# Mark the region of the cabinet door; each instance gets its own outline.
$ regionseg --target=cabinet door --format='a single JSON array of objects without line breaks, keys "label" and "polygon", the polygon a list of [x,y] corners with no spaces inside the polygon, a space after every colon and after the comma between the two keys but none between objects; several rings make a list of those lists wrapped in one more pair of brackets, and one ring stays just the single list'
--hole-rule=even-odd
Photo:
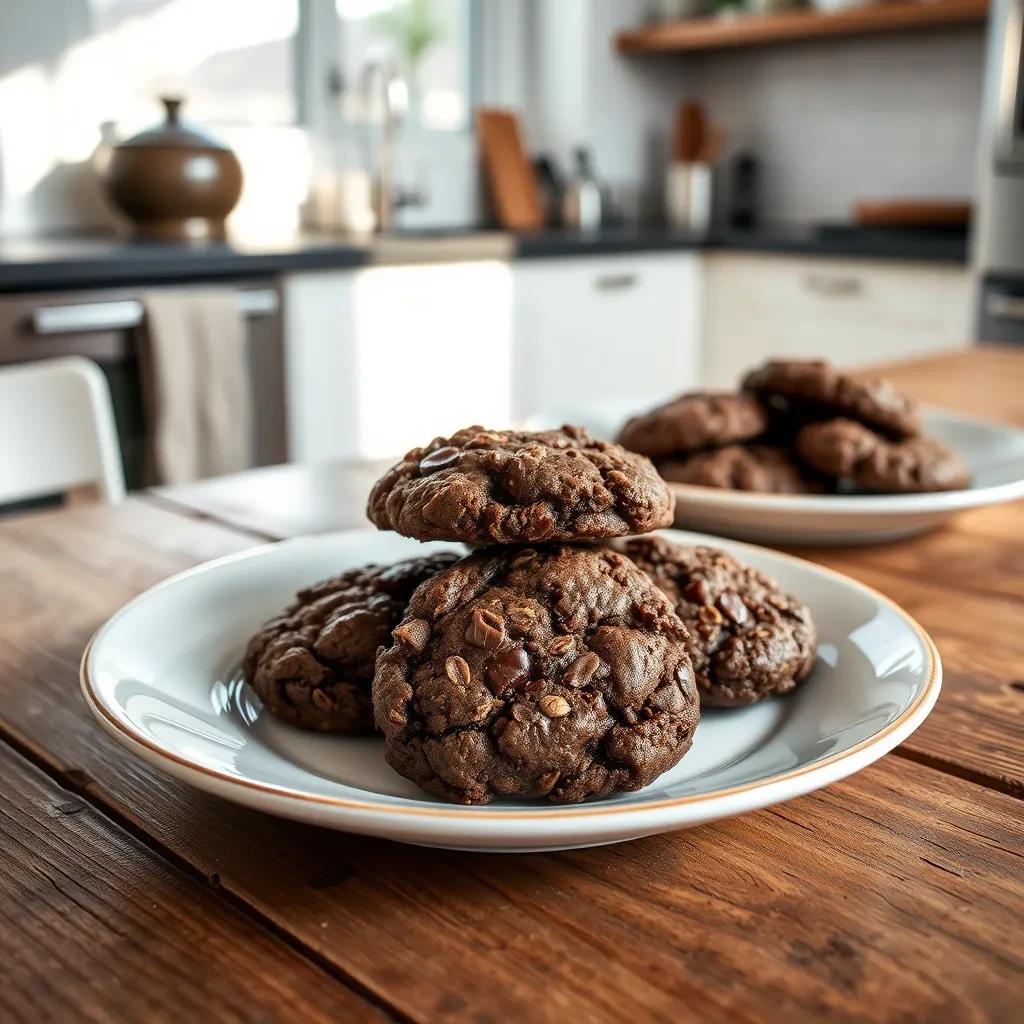
[{"label": "cabinet door", "polygon": [[733,387],[742,371],[770,356],[822,356],[840,365],[864,365],[961,346],[967,343],[973,287],[969,271],[957,266],[870,260],[849,260],[746,254],[710,254],[705,261],[706,305],[702,383],[709,387]]},{"label": "cabinet door", "polygon": [[289,420],[292,458],[304,462],[348,457],[389,458],[474,422],[504,428],[511,419],[511,269],[500,261],[469,261],[441,264],[373,267],[354,271],[291,275],[286,284]]},{"label": "cabinet door", "polygon": [[700,260],[693,254],[678,254],[521,261],[515,266],[515,412],[518,419],[547,424],[559,421],[577,421],[607,435],[627,413],[697,384],[701,305]]},{"label": "cabinet door", "polygon": [[511,414],[511,268],[506,262],[483,260],[444,264],[379,267],[358,272],[355,288],[355,370],[358,383],[358,405],[356,416],[360,456],[388,457],[475,423],[500,429],[509,425]]}]

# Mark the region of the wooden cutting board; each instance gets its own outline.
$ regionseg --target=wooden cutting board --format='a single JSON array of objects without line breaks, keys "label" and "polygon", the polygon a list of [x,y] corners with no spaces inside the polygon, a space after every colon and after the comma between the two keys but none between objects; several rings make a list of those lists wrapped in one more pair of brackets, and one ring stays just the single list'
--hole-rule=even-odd
[{"label": "wooden cutting board", "polygon": [[969,223],[972,207],[968,201],[916,200],[873,200],[854,203],[853,220],[858,225],[876,227],[963,227]]},{"label": "wooden cutting board", "polygon": [[508,230],[529,231],[541,230],[544,221],[539,191],[535,175],[524,148],[518,117],[512,112],[491,108],[479,108],[476,116],[477,134],[484,174],[495,215],[500,226]]}]

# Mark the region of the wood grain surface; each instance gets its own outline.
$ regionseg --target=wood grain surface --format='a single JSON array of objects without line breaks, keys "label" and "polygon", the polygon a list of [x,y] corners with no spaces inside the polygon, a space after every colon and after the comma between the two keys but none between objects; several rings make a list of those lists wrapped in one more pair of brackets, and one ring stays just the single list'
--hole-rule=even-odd
[{"label": "wood grain surface", "polygon": [[1024,906],[1018,800],[911,762],[890,758],[846,783],[776,809],[679,834],[591,851],[528,857],[461,855],[415,849],[304,827],[236,807],[165,778],[127,754],[94,725],[77,693],[77,663],[88,636],[99,622],[138,590],[184,565],[252,543],[247,537],[131,500],[114,511],[85,510],[28,517],[0,525],[0,616],[7,626],[0,644],[0,729],[9,741],[159,853],[194,874],[355,987],[402,1017],[418,1020],[618,1020],[626,1004],[639,1019],[664,1019],[688,1005],[710,1020],[764,1020],[765,1003],[794,1020],[1010,1020],[1021,951],[1005,942]]},{"label": "wood grain surface", "polygon": [[388,1018],[293,949],[141,845],[74,794],[64,789],[0,744],[0,863],[0,1019],[7,1021],[245,1021],[257,1015],[266,1021],[381,1021]]},{"label": "wood grain surface", "polygon": [[[867,550],[814,550],[811,557],[863,579],[905,605],[936,637],[946,665],[946,684],[935,712],[902,751],[842,783],[779,807],[688,831],[595,850],[531,856],[473,855],[424,850],[303,826],[237,807],[162,776],[125,752],[92,721],[77,690],[78,661],[89,636],[106,617],[144,588],[191,564],[261,542],[280,522],[259,503],[260,473],[122,505],[37,514],[0,522],[0,742],[0,944],[0,1019],[225,1019],[361,1019],[377,1011],[412,1021],[708,1020],[713,1021],[1017,1021],[1021,1004],[1024,951],[1014,937],[1024,916],[1021,783],[1024,778],[1024,644],[1021,635],[1022,505],[964,515],[954,527],[914,541]],[[1024,413],[1007,393],[1020,376],[1024,355],[988,354],[1006,383],[991,402],[1011,420]],[[325,492],[301,469],[277,476],[277,501],[291,532],[303,503],[280,486],[289,477],[308,498]],[[913,380],[941,392],[951,371],[970,382],[972,358],[918,367]],[[335,495],[353,494],[364,485],[351,474],[330,484]],[[243,509],[242,530],[229,528],[232,504]]]}]

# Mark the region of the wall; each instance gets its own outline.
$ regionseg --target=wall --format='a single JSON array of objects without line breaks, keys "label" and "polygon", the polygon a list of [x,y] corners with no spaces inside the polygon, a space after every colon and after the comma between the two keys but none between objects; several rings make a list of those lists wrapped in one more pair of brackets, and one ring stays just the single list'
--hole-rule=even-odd
[{"label": "wall", "polygon": [[50,114],[47,75],[67,47],[89,31],[89,11],[82,0],[34,0],[30,3],[0,2],[0,234],[21,234],[82,225],[112,225],[112,216],[104,201],[91,166],[85,160],[62,153],[53,138],[52,126],[41,113]]},{"label": "wall", "polygon": [[676,104],[692,91],[692,72],[683,61],[625,61],[614,52],[612,41],[617,31],[640,23],[647,5],[645,0],[532,0],[531,44],[527,51],[532,89],[525,104],[527,134],[532,148],[552,153],[563,168],[569,168],[573,147],[584,143],[593,151],[597,173],[630,202],[639,197],[647,214],[660,195],[668,137]]},{"label": "wall", "polygon": [[646,212],[658,212],[669,135],[675,106],[685,98],[701,98],[714,120],[726,129],[730,140],[727,155],[746,147],[762,159],[765,218],[789,223],[845,219],[856,198],[908,196],[959,197],[973,194],[986,34],[982,27],[657,58],[624,58],[612,49],[616,30],[641,23],[647,5],[640,0],[523,0],[529,13],[526,95],[522,103],[530,148],[551,152],[567,167],[573,145],[585,140],[593,151],[598,172],[608,183],[644,191]]},{"label": "wall", "polygon": [[731,150],[749,147],[762,160],[764,208],[768,217],[788,222],[845,219],[853,199],[873,197],[965,197],[974,193],[977,137],[982,94],[985,39],[983,28],[796,45],[703,56],[691,62],[696,94],[704,101],[712,117],[728,130]]}]

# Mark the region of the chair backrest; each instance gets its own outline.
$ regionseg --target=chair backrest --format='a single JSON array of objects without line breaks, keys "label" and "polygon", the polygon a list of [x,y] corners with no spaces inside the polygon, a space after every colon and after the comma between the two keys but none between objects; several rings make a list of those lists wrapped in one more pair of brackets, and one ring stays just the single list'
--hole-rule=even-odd
[{"label": "chair backrest", "polygon": [[126,491],[109,390],[103,374],[93,362],[80,357],[68,357],[0,368],[0,503],[65,492],[86,485],[95,485],[101,499],[112,504],[122,500]]}]

